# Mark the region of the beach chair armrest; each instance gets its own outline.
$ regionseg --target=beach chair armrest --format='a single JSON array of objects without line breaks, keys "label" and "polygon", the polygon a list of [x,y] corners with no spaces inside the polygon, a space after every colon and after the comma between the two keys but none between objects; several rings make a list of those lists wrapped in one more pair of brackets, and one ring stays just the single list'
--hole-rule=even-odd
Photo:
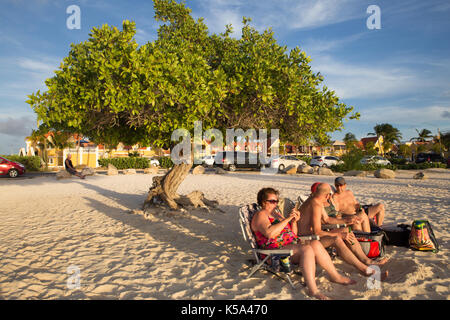
[{"label": "beach chair armrest", "polygon": [[306,236],[299,236],[298,239],[302,241],[319,240],[320,240],[320,236],[316,235],[310,235]]},{"label": "beach chair armrest", "polygon": [[323,225],[322,226],[322,230],[328,230],[342,228],[348,226],[345,224],[325,224]]},{"label": "beach chair armrest", "polygon": [[264,249],[256,249],[257,252],[261,254],[270,255],[289,255],[289,256],[293,255],[293,250],[287,249],[268,249],[270,250]]}]

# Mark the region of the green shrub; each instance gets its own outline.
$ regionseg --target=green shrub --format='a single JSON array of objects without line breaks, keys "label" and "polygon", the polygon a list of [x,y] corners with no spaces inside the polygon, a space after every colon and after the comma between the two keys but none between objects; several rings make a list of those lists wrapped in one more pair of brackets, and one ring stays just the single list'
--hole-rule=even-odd
[{"label": "green shrub", "polygon": [[360,150],[355,148],[355,149],[350,152],[347,153],[342,156],[341,159],[344,163],[338,165],[338,169],[343,171],[337,171],[340,172],[354,170],[363,170],[363,166],[360,161],[364,157],[364,153]]},{"label": "green shrub", "polygon": [[27,171],[39,171],[41,166],[41,160],[39,156],[28,156],[8,155],[4,155],[6,156],[1,156],[11,161],[17,162],[23,164],[25,167]]},{"label": "green shrub", "polygon": [[397,165],[397,168],[403,170],[421,170],[431,168],[446,168],[446,164],[442,163],[434,162],[427,163],[429,162],[423,162],[425,163],[415,164],[417,163],[412,163],[404,165]]},{"label": "green shrub", "polygon": [[149,168],[150,166],[150,160],[145,158],[137,157],[126,157],[122,158],[113,158],[99,159],[98,162],[101,167],[108,167],[108,164],[112,164],[114,166],[119,170],[132,168],[137,169],[142,169]]},{"label": "green shrub", "polygon": [[129,152],[128,155],[130,157],[140,157],[140,155],[138,151],[132,151],[134,152]]},{"label": "green shrub", "polygon": [[307,165],[308,164],[309,165],[311,161],[312,157],[308,156],[296,156],[297,159],[305,161]]},{"label": "green shrub", "polygon": [[160,167],[163,168],[167,169],[173,167],[174,164],[170,157],[164,156],[159,158],[158,157],[159,164],[160,162]]},{"label": "green shrub", "polygon": [[407,160],[405,159],[392,158],[388,160],[394,165],[403,165],[407,164]]}]

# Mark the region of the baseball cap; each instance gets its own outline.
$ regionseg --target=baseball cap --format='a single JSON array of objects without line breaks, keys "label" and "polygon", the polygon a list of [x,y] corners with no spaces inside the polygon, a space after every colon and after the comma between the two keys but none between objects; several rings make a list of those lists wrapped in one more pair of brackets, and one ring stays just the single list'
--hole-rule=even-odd
[{"label": "baseball cap", "polygon": [[322,182],[318,182],[314,183],[311,187],[311,192],[314,193],[316,192],[317,188],[321,183]]},{"label": "baseball cap", "polygon": [[345,179],[342,177],[337,177],[335,180],[335,185],[345,185],[346,183]]}]

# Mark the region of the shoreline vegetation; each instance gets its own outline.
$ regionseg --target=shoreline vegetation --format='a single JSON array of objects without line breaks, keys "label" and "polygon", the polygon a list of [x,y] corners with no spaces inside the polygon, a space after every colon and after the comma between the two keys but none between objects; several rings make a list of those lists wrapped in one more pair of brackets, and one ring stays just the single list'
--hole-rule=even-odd
[{"label": "shoreline vegetation", "polygon": [[[353,161],[350,163],[345,163],[331,166],[330,169],[334,172],[342,173],[348,171],[352,171],[356,170],[369,172],[381,169],[389,169],[394,171],[399,170],[421,170],[433,168],[446,168],[446,164],[434,162],[418,163],[406,163],[406,162],[388,165],[366,164],[360,164],[359,159],[355,159],[358,161]],[[113,165],[118,169],[143,169],[151,167],[150,160],[151,159],[133,156],[133,157],[109,158],[99,159],[99,167],[107,168],[109,163]],[[25,166],[27,171],[35,172],[36,171],[55,171],[57,168],[47,170],[41,167],[41,158],[38,156],[31,156],[3,155],[2,156],[12,161],[21,163]],[[170,157],[153,157],[160,162],[160,167],[164,169],[169,169],[174,165]],[[311,157],[299,156],[297,158],[304,161],[309,164]],[[87,166],[79,166],[80,169]]]}]

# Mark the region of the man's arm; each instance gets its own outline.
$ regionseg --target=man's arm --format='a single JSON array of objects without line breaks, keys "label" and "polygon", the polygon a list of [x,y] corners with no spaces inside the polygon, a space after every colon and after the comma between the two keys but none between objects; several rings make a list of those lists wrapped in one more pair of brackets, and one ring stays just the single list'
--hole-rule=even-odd
[{"label": "man's arm", "polygon": [[320,236],[329,236],[336,237],[336,235],[332,233],[325,231],[322,230],[322,219],[324,218],[324,214],[326,215],[326,219],[328,219],[324,221],[329,221],[329,217],[326,214],[323,206],[315,204],[312,207],[312,224],[313,234]]},{"label": "man's arm", "polygon": [[349,189],[349,194],[350,194],[354,204],[355,209],[355,213],[359,213],[358,212],[363,210],[361,205],[360,204],[356,199],[354,196],[354,195]]}]

